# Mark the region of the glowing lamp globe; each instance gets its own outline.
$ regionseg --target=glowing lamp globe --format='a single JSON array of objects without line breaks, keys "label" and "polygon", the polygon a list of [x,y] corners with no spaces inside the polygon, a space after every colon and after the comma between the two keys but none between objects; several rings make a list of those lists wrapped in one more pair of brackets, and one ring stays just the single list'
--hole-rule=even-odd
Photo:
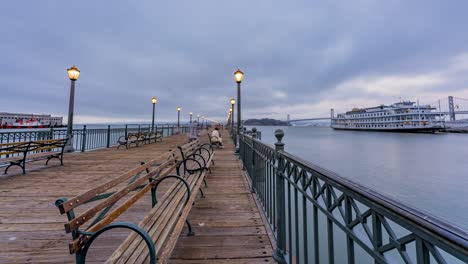
[{"label": "glowing lamp globe", "polygon": [[70,80],[75,81],[77,80],[80,74],[80,71],[74,64],[71,68],[67,69],[68,76]]},{"label": "glowing lamp globe", "polygon": [[243,79],[244,75],[244,74],[239,68],[234,74],[235,79],[237,83],[241,83]]}]

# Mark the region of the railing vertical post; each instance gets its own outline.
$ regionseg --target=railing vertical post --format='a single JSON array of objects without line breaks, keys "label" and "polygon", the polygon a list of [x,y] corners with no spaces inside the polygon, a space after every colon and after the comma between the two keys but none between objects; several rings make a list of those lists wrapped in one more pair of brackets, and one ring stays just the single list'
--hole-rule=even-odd
[{"label": "railing vertical post", "polygon": [[138,125],[138,134],[142,133],[141,132],[141,125]]},{"label": "railing vertical post", "polygon": [[275,131],[275,136],[277,140],[275,144],[275,154],[277,157],[277,168],[275,177],[276,185],[276,207],[277,215],[276,213],[277,235],[277,248],[273,254],[273,258],[279,263],[287,263],[284,256],[286,252],[286,224],[285,201],[285,187],[283,179],[284,167],[284,161],[281,152],[284,151],[284,144],[281,139],[284,137],[284,131],[280,129]]},{"label": "railing vertical post", "polygon": [[244,141],[243,144],[244,144],[241,149],[242,152],[241,155],[242,158],[241,158],[243,162],[243,167],[244,171],[246,169],[245,166],[245,151],[246,145],[245,138],[246,132],[246,128],[244,127],[242,131]]},{"label": "railing vertical post", "polygon": [[86,125],[83,126],[82,135],[82,144],[81,151],[84,152],[86,148],[86,133],[87,135],[86,129]]},{"label": "railing vertical post", "polygon": [[110,133],[111,129],[109,124],[108,126],[107,133],[107,148],[111,147],[110,146]]},{"label": "railing vertical post", "polygon": [[[53,132],[54,134],[53,127],[51,127],[50,130],[49,135],[49,139],[52,140],[54,136]],[[71,140],[70,138],[69,140]]]},{"label": "railing vertical post", "polygon": [[125,138],[127,141],[128,137],[128,125],[125,125]]},{"label": "railing vertical post", "polygon": [[251,152],[252,150],[251,169],[251,180],[252,178],[251,187],[251,193],[255,193],[257,186],[257,182],[255,170],[256,170],[255,153],[255,142],[257,129],[254,126],[252,129],[252,147]]}]

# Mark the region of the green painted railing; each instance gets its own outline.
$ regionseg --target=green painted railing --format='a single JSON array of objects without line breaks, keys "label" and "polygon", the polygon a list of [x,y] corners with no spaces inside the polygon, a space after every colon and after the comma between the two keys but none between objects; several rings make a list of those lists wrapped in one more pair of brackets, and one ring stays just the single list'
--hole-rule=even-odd
[{"label": "green painted railing", "polygon": [[[104,125],[103,128],[89,128],[85,125],[80,129],[73,129],[73,145],[76,151],[85,151],[100,148],[107,148],[118,145],[117,140],[122,136],[126,136],[131,133],[145,133],[151,131],[151,125],[126,125],[113,128],[108,124],[107,129]],[[0,144],[5,143],[52,139],[59,139],[66,138],[67,132],[65,128],[53,128],[49,129],[34,130],[30,129],[17,131],[0,132]],[[171,124],[155,125],[155,130],[160,132],[163,137],[170,136],[178,132],[177,125]],[[181,133],[189,133],[189,125],[181,125],[179,129]]]},{"label": "green painted railing", "polygon": [[394,263],[468,263],[468,232],[443,220],[401,203],[391,198],[285,152],[282,140],[284,134],[282,130],[275,131],[277,141],[274,146],[266,144],[256,138],[256,129],[252,129],[252,136],[244,134],[239,135],[239,153],[246,171],[252,183],[252,190],[256,195],[275,236],[277,247],[274,254],[275,259],[281,263]]}]

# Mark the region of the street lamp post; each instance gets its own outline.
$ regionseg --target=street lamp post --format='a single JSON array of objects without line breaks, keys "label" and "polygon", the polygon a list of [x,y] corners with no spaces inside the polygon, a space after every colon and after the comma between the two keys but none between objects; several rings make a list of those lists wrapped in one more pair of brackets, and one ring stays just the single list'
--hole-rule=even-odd
[{"label": "street lamp post", "polygon": [[177,109],[178,115],[177,128],[179,132],[180,126],[180,114],[181,108],[179,107]]},{"label": "street lamp post", "polygon": [[73,142],[73,119],[74,103],[75,87],[75,83],[78,78],[80,74],[80,70],[75,66],[70,67],[72,68],[67,69],[68,76],[71,81],[70,97],[69,102],[68,122],[67,127],[67,137],[68,139],[67,144],[64,149],[65,152],[72,152],[74,151]]},{"label": "street lamp post", "polygon": [[233,132],[234,128],[234,108],[235,102],[236,102],[234,98],[233,97],[230,101],[231,105],[231,129]]},{"label": "street lamp post", "polygon": [[244,74],[239,68],[234,74],[235,79],[237,83],[237,132],[238,136],[240,134],[241,122],[241,90],[240,92],[241,85],[242,79],[243,81]]},{"label": "street lamp post", "polygon": [[192,117],[193,113],[192,112],[188,113],[190,114],[190,124],[192,124]]},{"label": "street lamp post", "polygon": [[151,131],[154,131],[155,114],[155,106],[157,102],[157,98],[155,97],[153,97],[151,101],[152,101],[153,108],[152,117],[152,126]]}]

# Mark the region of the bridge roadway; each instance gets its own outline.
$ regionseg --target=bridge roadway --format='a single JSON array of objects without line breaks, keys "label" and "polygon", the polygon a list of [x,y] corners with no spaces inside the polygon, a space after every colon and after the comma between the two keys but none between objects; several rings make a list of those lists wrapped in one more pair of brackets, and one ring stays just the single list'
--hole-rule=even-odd
[{"label": "bridge roadway", "polygon": [[[71,235],[65,233],[63,225],[67,217],[60,215],[54,204],[55,199],[62,197],[69,197],[79,194],[113,178],[135,166],[141,161],[150,159],[171,149],[187,140],[186,136],[180,135],[167,138],[160,142],[126,150],[113,148],[103,149],[82,153],[66,154],[64,160],[65,165],[44,167],[43,162],[29,164],[27,174],[23,175],[17,170],[12,169],[8,176],[0,176],[0,263],[74,263],[74,255],[68,254],[68,245],[71,240]],[[234,154],[234,147],[226,132],[222,131],[226,142],[226,149],[216,150],[215,165],[212,170],[212,174],[207,176],[208,188],[204,188],[206,198],[198,198],[188,217],[197,235],[188,237],[185,229],[181,234],[172,257],[171,263],[273,263],[272,254],[272,245],[259,210],[249,189],[238,160]],[[102,263],[125,238],[127,234],[116,232],[100,239],[89,253],[89,262]],[[121,216],[118,220],[138,223],[150,207],[150,197],[136,203],[130,211]]]}]

